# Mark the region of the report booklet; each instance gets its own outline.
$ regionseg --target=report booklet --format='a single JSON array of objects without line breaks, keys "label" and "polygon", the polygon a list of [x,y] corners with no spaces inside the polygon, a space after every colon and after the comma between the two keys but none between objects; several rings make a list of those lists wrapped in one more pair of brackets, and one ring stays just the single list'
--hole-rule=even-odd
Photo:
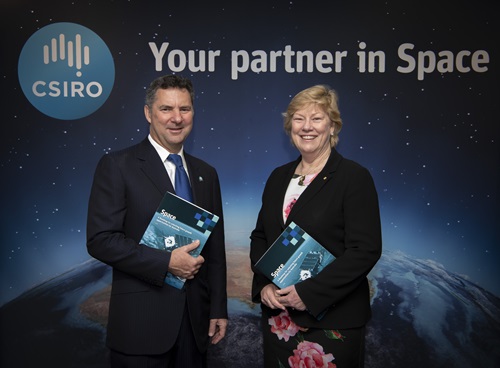
[{"label": "report booklet", "polygon": [[[219,219],[218,216],[174,194],[167,192],[163,198],[147,228],[140,242],[141,243],[150,247],[170,252],[177,248],[191,243],[195,240],[200,240],[200,245],[189,253],[195,257],[199,255]],[[166,276],[165,282],[170,285],[180,289],[184,286],[185,280],[170,273]]]},{"label": "report booklet", "polygon": [[256,263],[255,267],[265,275],[276,285],[280,288],[284,288],[315,276],[326,266],[332,262],[335,258],[331,253],[295,223],[291,222],[290,224]]}]

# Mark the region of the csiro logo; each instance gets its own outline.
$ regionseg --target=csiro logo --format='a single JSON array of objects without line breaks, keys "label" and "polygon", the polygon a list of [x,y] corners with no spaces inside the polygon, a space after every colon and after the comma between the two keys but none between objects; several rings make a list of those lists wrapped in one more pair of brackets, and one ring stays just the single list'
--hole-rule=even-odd
[{"label": "csiro logo", "polygon": [[30,37],[24,46],[19,57],[18,70],[19,81],[24,94],[34,107],[44,114],[54,118],[65,120],[72,120],[85,117],[91,114],[101,107],[110,95],[114,83],[115,69],[112,56],[107,46],[99,36],[86,27],[73,23],[54,23],[39,30]]}]

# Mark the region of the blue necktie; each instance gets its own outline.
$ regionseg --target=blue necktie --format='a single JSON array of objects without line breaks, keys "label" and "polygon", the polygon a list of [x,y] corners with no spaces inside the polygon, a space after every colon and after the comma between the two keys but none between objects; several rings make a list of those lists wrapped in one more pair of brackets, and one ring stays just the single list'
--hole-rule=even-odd
[{"label": "blue necktie", "polygon": [[178,196],[188,201],[192,202],[192,194],[189,179],[183,165],[181,156],[177,154],[169,154],[167,160],[171,161],[176,165],[175,176],[175,191]]}]

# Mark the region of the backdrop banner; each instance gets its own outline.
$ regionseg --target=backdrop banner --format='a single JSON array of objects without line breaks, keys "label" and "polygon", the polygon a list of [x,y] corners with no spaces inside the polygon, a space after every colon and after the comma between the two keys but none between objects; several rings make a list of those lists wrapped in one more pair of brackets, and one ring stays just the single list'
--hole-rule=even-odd
[{"label": "backdrop banner", "polygon": [[378,190],[383,228],[383,257],[370,274],[373,316],[367,327],[366,367],[500,367],[500,292],[499,121],[496,113],[499,102],[499,18],[492,1],[381,1],[257,0],[245,3],[235,1],[105,0],[98,1],[62,0],[3,0],[0,5],[2,56],[0,60],[4,133],[0,135],[2,225],[0,251],[0,367],[11,368],[40,366],[85,368],[107,367],[105,340],[111,269],[88,255],[85,244],[87,205],[94,169],[101,156],[144,140],[150,129],[143,112],[145,88],[157,76],[174,73],[191,78],[195,88],[195,125],[184,149],[217,168],[222,188],[226,234],[230,320],[226,339],[209,349],[209,367],[263,367],[259,306],[250,302],[249,235],[255,225],[265,181],[273,169],[298,157],[283,129],[282,113],[296,92],[316,84],[327,84],[338,92],[343,123],[338,152],[370,169]]}]

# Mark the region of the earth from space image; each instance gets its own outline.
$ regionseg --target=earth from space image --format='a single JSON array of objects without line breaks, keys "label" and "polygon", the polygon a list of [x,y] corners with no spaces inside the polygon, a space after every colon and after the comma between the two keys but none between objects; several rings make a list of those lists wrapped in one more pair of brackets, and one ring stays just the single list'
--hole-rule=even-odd
[{"label": "earth from space image", "polygon": [[[402,252],[385,252],[369,277],[372,288],[373,317],[367,327],[366,368],[457,367],[495,368],[500,366],[500,298],[456,274],[449,272],[441,265],[429,260],[415,259]],[[110,268],[95,260],[91,260],[28,291],[0,308],[1,334],[1,368],[33,367],[96,368],[106,367],[107,351],[104,345],[111,276]],[[209,349],[209,367],[263,367],[259,320],[259,306],[250,303],[250,287],[251,275],[247,248],[228,248],[229,325],[225,340]]]}]

